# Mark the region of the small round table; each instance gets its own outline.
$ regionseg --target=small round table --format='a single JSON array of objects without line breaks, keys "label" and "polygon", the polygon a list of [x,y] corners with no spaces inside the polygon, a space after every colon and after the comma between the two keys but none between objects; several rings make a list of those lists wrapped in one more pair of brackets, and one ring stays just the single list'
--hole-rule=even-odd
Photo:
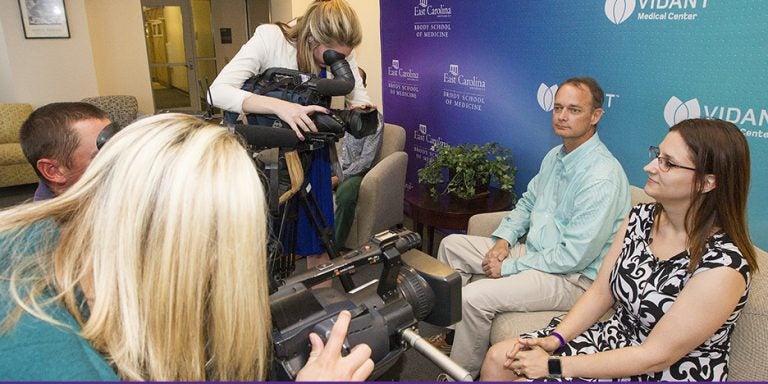
[{"label": "small round table", "polygon": [[487,193],[482,194],[475,198],[468,200],[461,199],[450,195],[440,195],[437,200],[432,199],[426,186],[420,184],[411,190],[406,192],[405,199],[409,206],[411,218],[413,221],[416,232],[422,235],[425,225],[427,230],[426,237],[422,237],[422,251],[432,255],[432,249],[435,227],[452,230],[466,230],[468,225],[469,217],[479,213],[503,211],[511,208],[513,201],[512,193],[490,187]]}]

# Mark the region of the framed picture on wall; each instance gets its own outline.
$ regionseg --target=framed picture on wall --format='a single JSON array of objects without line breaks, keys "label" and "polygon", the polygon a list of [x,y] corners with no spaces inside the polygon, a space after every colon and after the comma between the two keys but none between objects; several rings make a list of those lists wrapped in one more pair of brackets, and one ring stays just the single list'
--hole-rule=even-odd
[{"label": "framed picture on wall", "polygon": [[18,0],[25,37],[28,39],[43,38],[70,38],[70,36],[64,0]]}]

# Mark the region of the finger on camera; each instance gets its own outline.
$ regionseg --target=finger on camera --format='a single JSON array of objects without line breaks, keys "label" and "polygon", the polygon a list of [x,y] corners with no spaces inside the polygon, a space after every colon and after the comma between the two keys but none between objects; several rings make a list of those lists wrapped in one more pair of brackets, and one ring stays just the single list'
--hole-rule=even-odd
[{"label": "finger on camera", "polygon": [[299,140],[303,141],[305,139],[302,133],[301,134],[301,130],[296,123],[290,122],[288,122],[288,123],[290,127],[294,132]]},{"label": "finger on camera", "polygon": [[352,366],[358,366],[362,364],[367,360],[370,359],[372,352],[371,348],[366,344],[359,344],[355,346],[345,358]]},{"label": "finger on camera", "polygon": [[339,314],[333,327],[326,343],[326,349],[331,353],[336,354],[340,353],[346,336],[351,319],[351,314],[347,311],[341,311]]},{"label": "finger on camera", "polygon": [[310,117],[306,115],[301,115],[300,120],[304,129],[304,131],[307,131],[318,132],[318,131],[314,123]]},{"label": "finger on camera", "polygon": [[319,105],[307,105],[306,108],[308,109],[307,114],[311,114],[317,112],[326,114],[330,114],[331,112],[329,109]]},{"label": "finger on camera", "polygon": [[372,372],[374,368],[374,363],[370,358],[363,362],[363,363],[353,374],[351,380],[354,381],[362,381],[368,378]]}]

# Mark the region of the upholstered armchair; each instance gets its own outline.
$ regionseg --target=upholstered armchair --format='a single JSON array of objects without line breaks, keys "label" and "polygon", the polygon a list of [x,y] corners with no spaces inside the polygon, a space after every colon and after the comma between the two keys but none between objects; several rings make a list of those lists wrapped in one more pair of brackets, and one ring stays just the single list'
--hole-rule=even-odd
[{"label": "upholstered armchair", "polygon": [[112,122],[116,123],[122,127],[126,126],[138,118],[138,102],[136,97],[128,95],[108,95],[106,96],[100,96],[84,98],[80,101],[94,105],[106,112]]},{"label": "upholstered armchair", "polygon": [[345,246],[353,250],[368,241],[373,234],[402,223],[404,218],[403,212],[405,179],[408,157],[404,151],[406,132],[401,126],[385,123],[382,138],[382,145],[379,152],[374,160],[374,167],[362,178],[355,215]]},{"label": "upholstered armchair", "polygon": [[38,178],[33,168],[26,159],[21,149],[19,137],[21,125],[33,111],[31,104],[21,103],[0,103],[0,187],[12,186],[25,184],[29,184],[37,182]]}]

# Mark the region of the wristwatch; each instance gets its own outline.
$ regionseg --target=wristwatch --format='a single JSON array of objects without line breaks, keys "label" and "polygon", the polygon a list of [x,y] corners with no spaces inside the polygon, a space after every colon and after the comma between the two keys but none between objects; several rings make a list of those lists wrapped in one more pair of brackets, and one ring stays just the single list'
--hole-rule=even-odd
[{"label": "wristwatch", "polygon": [[553,357],[548,358],[548,365],[549,377],[554,378],[562,378],[562,370],[561,361],[559,357]]}]

